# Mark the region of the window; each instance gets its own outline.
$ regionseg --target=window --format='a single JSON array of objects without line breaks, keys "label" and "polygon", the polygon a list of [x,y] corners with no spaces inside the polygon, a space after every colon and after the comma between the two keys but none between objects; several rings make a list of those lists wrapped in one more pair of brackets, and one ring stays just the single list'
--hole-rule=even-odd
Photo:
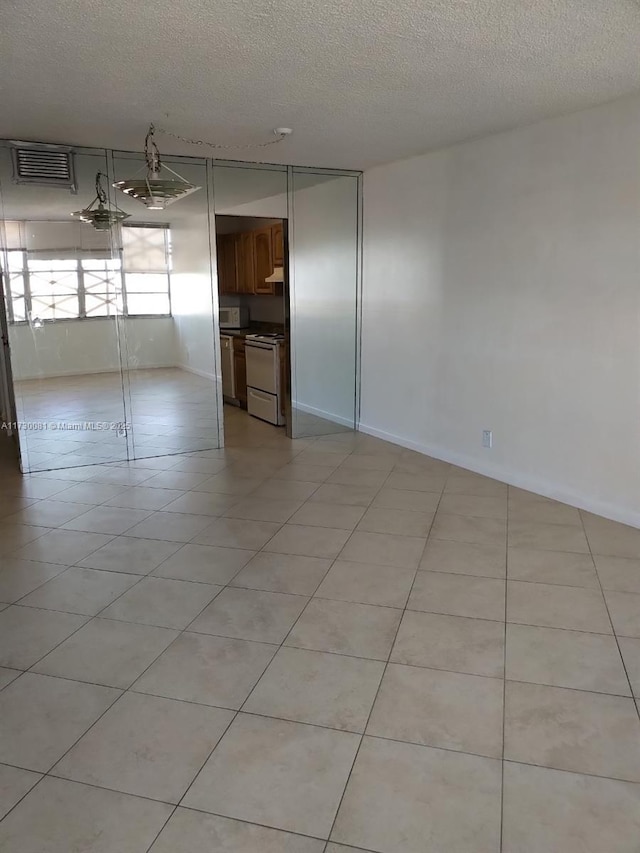
[{"label": "window", "polygon": [[10,250],[0,256],[0,261],[6,268],[5,280],[9,323],[26,322],[28,318],[49,321],[113,316],[119,314],[126,316],[170,316],[170,235],[167,227],[122,226],[123,244],[121,259],[106,257],[78,257],[78,250],[69,249],[67,258],[64,251],[55,251],[56,258],[42,258],[43,252],[31,253],[22,249]]},{"label": "window", "polygon": [[169,229],[163,227],[141,226],[122,226],[124,274],[127,311],[128,316],[170,314],[169,283],[171,258]]}]

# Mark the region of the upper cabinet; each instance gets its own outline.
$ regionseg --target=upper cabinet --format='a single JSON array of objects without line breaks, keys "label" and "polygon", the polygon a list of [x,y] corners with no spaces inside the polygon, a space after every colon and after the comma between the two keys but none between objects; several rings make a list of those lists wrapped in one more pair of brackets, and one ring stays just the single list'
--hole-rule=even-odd
[{"label": "upper cabinet", "polygon": [[237,293],[238,289],[236,255],[236,243],[234,235],[219,235],[216,240],[217,250],[217,266],[218,272],[219,288],[222,293]]},{"label": "upper cabinet", "polygon": [[265,279],[272,275],[274,268],[272,227],[267,227],[252,232],[254,240],[255,264],[255,293],[260,294],[275,294],[275,284],[266,282]]},{"label": "upper cabinet", "polygon": [[255,293],[255,283],[256,279],[255,262],[255,245],[253,232],[246,232],[241,234],[237,235],[236,244],[236,260],[237,264],[239,285],[238,292],[247,294],[251,294]]},{"label": "upper cabinet", "polygon": [[284,266],[284,249],[283,226],[282,222],[281,222],[271,227],[273,262],[274,267],[280,267]]},{"label": "upper cabinet", "polygon": [[247,294],[274,295],[276,291],[276,284],[264,281],[274,273],[274,268],[284,266],[283,223],[277,224],[246,232],[217,236],[217,259],[219,286],[220,292],[226,294],[242,293]]}]

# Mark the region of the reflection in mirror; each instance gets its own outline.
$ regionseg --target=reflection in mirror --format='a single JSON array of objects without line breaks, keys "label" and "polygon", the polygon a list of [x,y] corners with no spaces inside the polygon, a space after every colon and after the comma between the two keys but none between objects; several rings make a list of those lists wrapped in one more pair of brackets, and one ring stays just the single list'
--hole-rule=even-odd
[{"label": "reflection in mirror", "polygon": [[224,403],[225,445],[248,443],[278,447],[286,442],[287,397],[290,371],[288,338],[285,334],[286,302],[284,271],[288,265],[287,248],[287,173],[285,168],[259,167],[252,168],[215,165],[213,172],[221,336],[221,357]]},{"label": "reflection in mirror", "polygon": [[294,168],[290,188],[291,232],[291,289],[290,296],[292,361],[291,437],[329,435],[355,429],[357,417],[357,378],[359,279],[359,181],[356,175],[341,176],[322,174]]},{"label": "reflection in mirror", "polygon": [[105,152],[69,153],[71,168],[67,185],[59,185],[46,175],[27,182],[16,170],[19,166],[16,149],[0,146],[0,187],[4,225],[0,232],[2,245],[0,256],[5,284],[5,300],[14,383],[23,471],[35,471],[127,460],[127,449],[118,321],[123,307],[119,260],[113,255],[110,230],[101,230],[71,214],[88,207],[96,195],[96,174],[107,172]]},{"label": "reflection in mirror", "polygon": [[[140,458],[219,448],[220,444],[220,426],[218,417],[219,369],[214,346],[216,303],[213,286],[207,162],[190,158],[175,160],[163,156],[163,162],[199,189],[161,209],[149,206],[117,190],[112,190],[119,206],[129,217],[120,225],[121,241],[118,257],[113,260],[123,268],[124,290],[122,347],[127,410],[132,427],[131,457]],[[112,182],[125,181],[146,174],[145,163],[141,155],[115,154],[110,169]]]}]

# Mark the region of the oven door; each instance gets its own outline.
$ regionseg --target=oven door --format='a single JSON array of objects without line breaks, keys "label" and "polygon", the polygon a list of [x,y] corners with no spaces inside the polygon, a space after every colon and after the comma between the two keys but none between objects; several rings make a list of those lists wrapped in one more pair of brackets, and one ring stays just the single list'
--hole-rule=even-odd
[{"label": "oven door", "polygon": [[279,377],[277,361],[277,348],[269,344],[247,341],[245,348],[247,380],[247,387],[256,389],[274,395],[279,394]]}]

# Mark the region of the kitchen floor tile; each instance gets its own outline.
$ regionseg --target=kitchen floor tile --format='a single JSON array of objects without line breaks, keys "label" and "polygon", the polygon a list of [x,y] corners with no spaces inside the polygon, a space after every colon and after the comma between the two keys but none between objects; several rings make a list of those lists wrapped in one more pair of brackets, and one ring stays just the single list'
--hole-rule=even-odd
[{"label": "kitchen floor tile", "polygon": [[[183,491],[176,489],[149,488],[144,486],[135,486],[124,490],[120,487],[115,487],[118,491],[103,502],[105,506],[152,511],[160,510],[183,495]],[[111,488],[104,485],[102,488]],[[88,487],[94,484],[87,484]]]},{"label": "kitchen floor tile", "polygon": [[69,853],[76,850],[85,853],[139,853],[146,850],[171,814],[171,806],[54,778],[47,778],[42,780],[0,825],[0,849],[5,853],[28,853],[46,850],[46,853]]},{"label": "kitchen floor tile", "polygon": [[30,771],[10,766],[0,764],[0,820],[25,796],[42,777],[40,774]]},{"label": "kitchen floor tile", "polygon": [[324,853],[324,841],[314,839],[244,822],[182,808],[178,808],[168,822],[148,853],[195,853],[195,851],[209,851],[217,853]]},{"label": "kitchen floor tile", "polygon": [[419,567],[423,570],[486,577],[505,578],[506,572],[505,549],[503,545],[487,545],[447,540],[429,539]]},{"label": "kitchen floor tile", "polygon": [[502,677],[504,670],[504,626],[498,622],[432,613],[405,611],[391,655],[391,662],[486,676]]},{"label": "kitchen floor tile", "polygon": [[31,592],[66,569],[65,565],[44,563],[34,561],[6,559],[0,565],[0,601],[12,603]]},{"label": "kitchen floor tile", "polygon": [[368,604],[404,608],[415,576],[415,570],[390,566],[336,560],[317,590],[316,595],[321,598],[340,600]]},{"label": "kitchen floor tile", "polygon": [[220,594],[189,626],[190,631],[262,642],[280,644],[285,638],[308,602],[308,597],[244,589],[225,588]]},{"label": "kitchen floor tile", "polygon": [[500,497],[469,495],[453,493],[447,493],[442,496],[439,507],[439,511],[445,514],[452,514],[470,517],[479,517],[506,520],[507,516],[507,501],[505,497]]},{"label": "kitchen floor tile", "polygon": [[314,493],[309,500],[313,503],[319,502],[324,503],[366,507],[371,503],[378,491],[379,486],[355,485],[346,485],[323,483]]},{"label": "kitchen floor tile", "polygon": [[248,550],[192,544],[185,544],[174,554],[161,564],[152,572],[152,576],[214,584],[225,585],[235,577],[238,573],[251,559],[256,552]]},{"label": "kitchen floor tile", "polygon": [[205,608],[220,591],[221,587],[214,585],[152,577],[146,577],[102,612],[101,615],[106,618],[176,629],[183,629]]},{"label": "kitchen floor tile", "polygon": [[505,713],[505,758],[509,760],[636,782],[640,782],[640,723],[633,699],[569,689],[512,682],[507,682]]},{"label": "kitchen floor tile", "polygon": [[426,513],[433,513],[437,510],[440,497],[439,493],[420,492],[390,488],[386,486],[379,491],[372,504],[373,507],[384,507],[392,509],[416,511]]},{"label": "kitchen floor tile", "polygon": [[307,501],[291,518],[289,523],[304,525],[349,530],[353,530],[362,517],[365,511],[365,507],[340,504],[315,502]]},{"label": "kitchen floor tile", "polygon": [[150,512],[145,510],[128,509],[103,505],[92,509],[64,524],[63,529],[107,534],[120,535],[149,516]]},{"label": "kitchen floor tile", "polygon": [[506,678],[513,680],[613,694],[630,695],[629,686],[615,638],[610,636],[575,631],[515,624],[508,624],[506,643]]},{"label": "kitchen floor tile", "polygon": [[[176,499],[162,507],[163,511],[214,517],[222,515],[233,506],[238,503],[239,497],[222,494],[191,491],[183,494],[179,492]],[[149,493],[160,490],[148,489]]]},{"label": "kitchen floor tile", "polygon": [[285,554],[326,558],[335,558],[342,549],[350,535],[349,531],[337,529],[289,524],[285,524],[268,543],[265,547],[266,551]]},{"label": "kitchen floor tile", "polygon": [[582,528],[582,523],[579,510],[575,508],[559,502],[537,496],[530,500],[525,498],[517,497],[513,499],[510,495],[509,504],[509,521],[516,521],[570,525]]},{"label": "kitchen floor tile", "polygon": [[603,589],[640,594],[640,559],[634,560],[626,558],[609,556],[594,556],[598,576]]},{"label": "kitchen floor tile", "polygon": [[312,557],[296,556],[262,552],[254,556],[246,566],[231,581],[231,586],[303,595],[313,595],[331,565],[331,560]]},{"label": "kitchen floor tile", "polygon": [[43,674],[126,689],[167,647],[178,635],[178,631],[152,626],[134,624],[98,618],[91,620],[34,666],[33,671]]},{"label": "kitchen floor tile", "polygon": [[435,518],[432,530],[433,539],[449,540],[484,545],[504,546],[506,541],[506,519],[488,518],[450,514],[438,511]]},{"label": "kitchen floor tile", "polygon": [[5,523],[33,525],[52,528],[59,527],[74,518],[94,508],[92,504],[56,501],[54,498],[39,501],[26,508],[4,518]]},{"label": "kitchen floor tile", "polygon": [[599,588],[598,577],[596,573],[591,555],[559,551],[526,548],[510,547],[507,553],[509,580],[532,582],[590,588]]},{"label": "kitchen floor tile", "polygon": [[388,658],[402,613],[397,609],[313,598],[287,638],[285,644],[289,646],[383,660]]},{"label": "kitchen floor tile", "polygon": [[634,638],[619,637],[618,641],[628,677],[630,682],[633,693],[636,697],[640,698],[640,639]]},{"label": "kitchen floor tile", "polygon": [[411,610],[416,610],[453,615],[504,621],[505,603],[505,582],[498,579],[460,575],[446,573],[421,571],[417,574],[407,607]]},{"label": "kitchen floor tile", "polygon": [[182,547],[180,543],[143,539],[125,536],[118,536],[77,562],[84,567],[108,571],[122,572],[130,574],[146,575]]},{"label": "kitchen floor tile", "polygon": [[133,685],[134,691],[170,698],[233,709],[239,709],[265,670],[277,650],[275,646],[235,639],[192,633],[183,633],[149,668]]},{"label": "kitchen floor tile", "polygon": [[446,479],[446,475],[438,473],[409,473],[398,471],[394,471],[388,478],[385,483],[385,488],[422,492],[428,492],[440,494],[444,487]]},{"label": "kitchen floor tile", "polygon": [[41,561],[51,563],[60,563],[68,566],[80,561],[104,545],[113,537],[109,535],[63,530],[51,530],[13,553],[13,557],[20,559]]},{"label": "kitchen floor tile", "polygon": [[592,552],[598,555],[605,555],[640,559],[640,529],[605,519],[583,512],[582,515],[587,536]]},{"label": "kitchen floor tile", "polygon": [[604,591],[605,598],[616,635],[640,638],[640,594],[625,593],[614,591]]},{"label": "kitchen floor tile", "polygon": [[243,709],[247,712],[344,730],[363,732],[383,674],[385,663],[326,653],[285,647],[280,650],[254,689]]},{"label": "kitchen floor tile", "polygon": [[507,621],[516,623],[561,628],[605,634],[612,631],[603,596],[600,590],[536,583],[509,581],[507,585]]},{"label": "kitchen floor tile", "polygon": [[257,498],[252,495],[237,502],[223,514],[227,517],[259,521],[286,523],[291,517],[302,504],[299,500],[281,500],[270,498]]},{"label": "kitchen floor tile", "polygon": [[21,600],[20,605],[87,615],[95,615],[140,580],[139,576],[112,572],[106,572],[84,568],[72,567],[47,582]]},{"label": "kitchen floor tile", "polygon": [[582,553],[589,554],[589,546],[582,528],[571,525],[549,524],[515,520],[509,522],[509,547],[516,547]]},{"label": "kitchen floor tile", "polygon": [[350,777],[331,838],[356,848],[376,850],[380,853],[414,853],[425,850],[425,839],[433,851],[454,851],[458,853],[498,853],[500,844],[501,764],[497,760],[410,744],[365,737]]},{"label": "kitchen floor tile", "polygon": [[498,758],[502,758],[503,684],[501,679],[441,671],[397,664],[388,664],[367,728],[368,735],[415,743]]},{"label": "kitchen floor tile", "polygon": [[219,518],[203,531],[193,538],[193,543],[250,550],[257,550],[263,547],[275,534],[282,527],[279,523],[251,521],[227,518]]},{"label": "kitchen floor tile", "polygon": [[21,670],[7,668],[5,667],[0,667],[0,690],[1,690],[10,683],[14,680],[21,674]]},{"label": "kitchen floor tile", "polygon": [[240,714],[233,723],[194,783],[184,801],[185,806],[275,828],[324,838],[328,837],[360,740],[358,735],[291,722]]},{"label": "kitchen floor tile", "polygon": [[504,816],[503,853],[602,853],[608,851],[619,853],[636,853],[640,827],[640,785],[514,763],[506,762],[504,770]]},{"label": "kitchen floor tile", "polygon": [[508,494],[508,489],[507,485],[498,481],[473,472],[458,468],[452,468],[446,482],[445,490],[445,494],[459,494],[471,496],[506,498]]},{"label": "kitchen floor tile", "polygon": [[415,537],[363,532],[356,530],[340,553],[340,559],[355,562],[369,563],[415,569],[417,568],[425,546],[426,539]]},{"label": "kitchen floor tile", "polygon": [[232,711],[127,692],[90,730],[55,767],[54,774],[72,780],[172,803],[179,801],[233,718]]},{"label": "kitchen floor tile", "polygon": [[178,542],[188,542],[200,533],[211,524],[211,517],[203,515],[194,515],[171,512],[159,511],[151,514],[144,520],[132,527],[127,532],[129,536]]},{"label": "kitchen floor tile", "polygon": [[80,683],[31,673],[25,673],[0,692],[0,716],[2,723],[0,730],[0,762],[11,764],[35,771],[46,772],[107,709],[120,696],[119,691],[106,687]]},{"label": "kitchen floor tile", "polygon": [[401,536],[427,537],[429,533],[433,519],[433,513],[428,513],[380,507],[370,507],[365,513],[358,525],[357,530],[367,532],[387,534],[393,534]]},{"label": "kitchen floor tile", "polygon": [[27,669],[73,633],[87,621],[87,617],[78,615],[18,606],[13,605],[0,612],[0,665],[17,669]]}]

